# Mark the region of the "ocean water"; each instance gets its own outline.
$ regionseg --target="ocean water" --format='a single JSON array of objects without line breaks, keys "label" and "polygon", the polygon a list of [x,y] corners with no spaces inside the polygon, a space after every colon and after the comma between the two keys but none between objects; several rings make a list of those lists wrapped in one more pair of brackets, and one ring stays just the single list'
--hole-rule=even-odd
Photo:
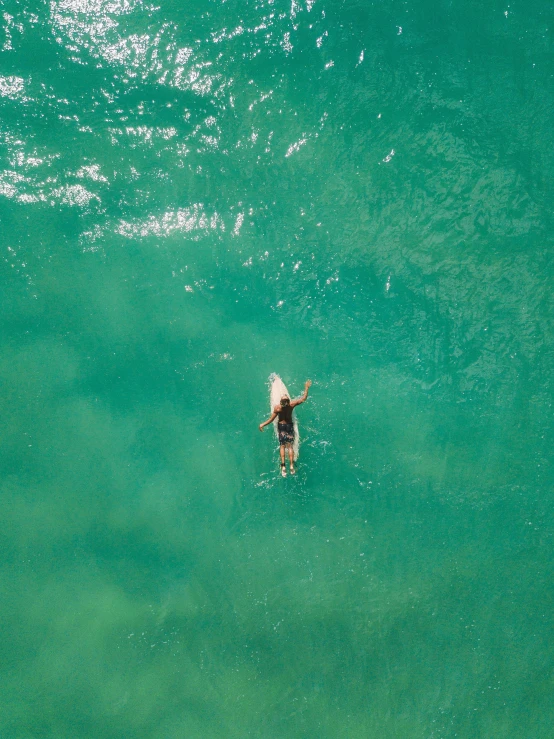
[{"label": "ocean water", "polygon": [[[1,499],[0,735],[5,739],[198,739],[210,738],[313,739],[538,739],[554,736],[552,387],[553,369],[553,103],[552,4],[538,0],[501,2],[325,0],[159,0],[3,0],[0,43]],[[311,377],[311,396],[298,412],[302,442],[297,477],[280,479],[274,435],[256,428],[268,415],[268,376],[277,371],[295,395]]]}]

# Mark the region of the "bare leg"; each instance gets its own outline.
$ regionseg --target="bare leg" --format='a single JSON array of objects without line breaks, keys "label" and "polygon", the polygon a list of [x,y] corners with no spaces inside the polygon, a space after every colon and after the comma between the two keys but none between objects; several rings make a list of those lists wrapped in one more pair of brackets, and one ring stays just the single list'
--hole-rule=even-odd
[{"label": "bare leg", "polygon": [[280,445],[280,453],[281,473],[284,478],[286,476],[285,459],[285,447],[284,445]]},{"label": "bare leg", "polygon": [[294,450],[292,445],[288,445],[289,460],[290,470],[291,474],[295,474],[294,461]]}]

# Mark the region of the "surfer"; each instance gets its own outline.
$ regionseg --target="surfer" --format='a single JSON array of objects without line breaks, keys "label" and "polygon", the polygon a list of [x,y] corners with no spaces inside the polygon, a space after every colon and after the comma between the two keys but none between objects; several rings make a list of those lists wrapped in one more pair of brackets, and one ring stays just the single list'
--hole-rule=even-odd
[{"label": "surfer", "polygon": [[280,398],[280,404],[275,406],[272,414],[269,419],[259,425],[260,432],[268,425],[278,418],[278,431],[281,466],[281,473],[284,478],[286,476],[285,455],[285,449],[288,450],[290,469],[291,474],[295,474],[294,461],[294,451],[293,447],[295,434],[292,413],[295,407],[306,401],[312,381],[307,379],[303,395],[299,398],[291,401],[287,394]]}]

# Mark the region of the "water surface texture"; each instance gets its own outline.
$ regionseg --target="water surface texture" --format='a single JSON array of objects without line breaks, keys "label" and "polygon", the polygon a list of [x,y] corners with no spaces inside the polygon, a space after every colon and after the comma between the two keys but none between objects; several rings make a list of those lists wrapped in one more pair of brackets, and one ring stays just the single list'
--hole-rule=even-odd
[{"label": "water surface texture", "polygon": [[[162,0],[154,5],[136,0],[3,0],[0,43],[1,499],[1,736],[5,739],[292,739],[551,738],[554,724],[552,391],[553,103],[552,4],[543,0],[456,3],[450,0]],[[311,400],[298,410],[302,439],[297,478],[280,479],[274,435],[256,428],[268,411],[268,376],[277,371],[295,395],[312,378]]]}]

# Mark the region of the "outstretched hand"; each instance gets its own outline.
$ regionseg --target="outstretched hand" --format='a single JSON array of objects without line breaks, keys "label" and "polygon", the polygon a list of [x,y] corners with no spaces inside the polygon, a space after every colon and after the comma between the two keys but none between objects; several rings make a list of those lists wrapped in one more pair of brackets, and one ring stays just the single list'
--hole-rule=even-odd
[{"label": "outstretched hand", "polygon": [[259,427],[260,432],[263,432],[264,425],[262,424],[260,424]]},{"label": "outstretched hand", "polygon": [[305,387],[308,388],[312,385],[312,381],[311,380],[307,380],[305,384]]}]

